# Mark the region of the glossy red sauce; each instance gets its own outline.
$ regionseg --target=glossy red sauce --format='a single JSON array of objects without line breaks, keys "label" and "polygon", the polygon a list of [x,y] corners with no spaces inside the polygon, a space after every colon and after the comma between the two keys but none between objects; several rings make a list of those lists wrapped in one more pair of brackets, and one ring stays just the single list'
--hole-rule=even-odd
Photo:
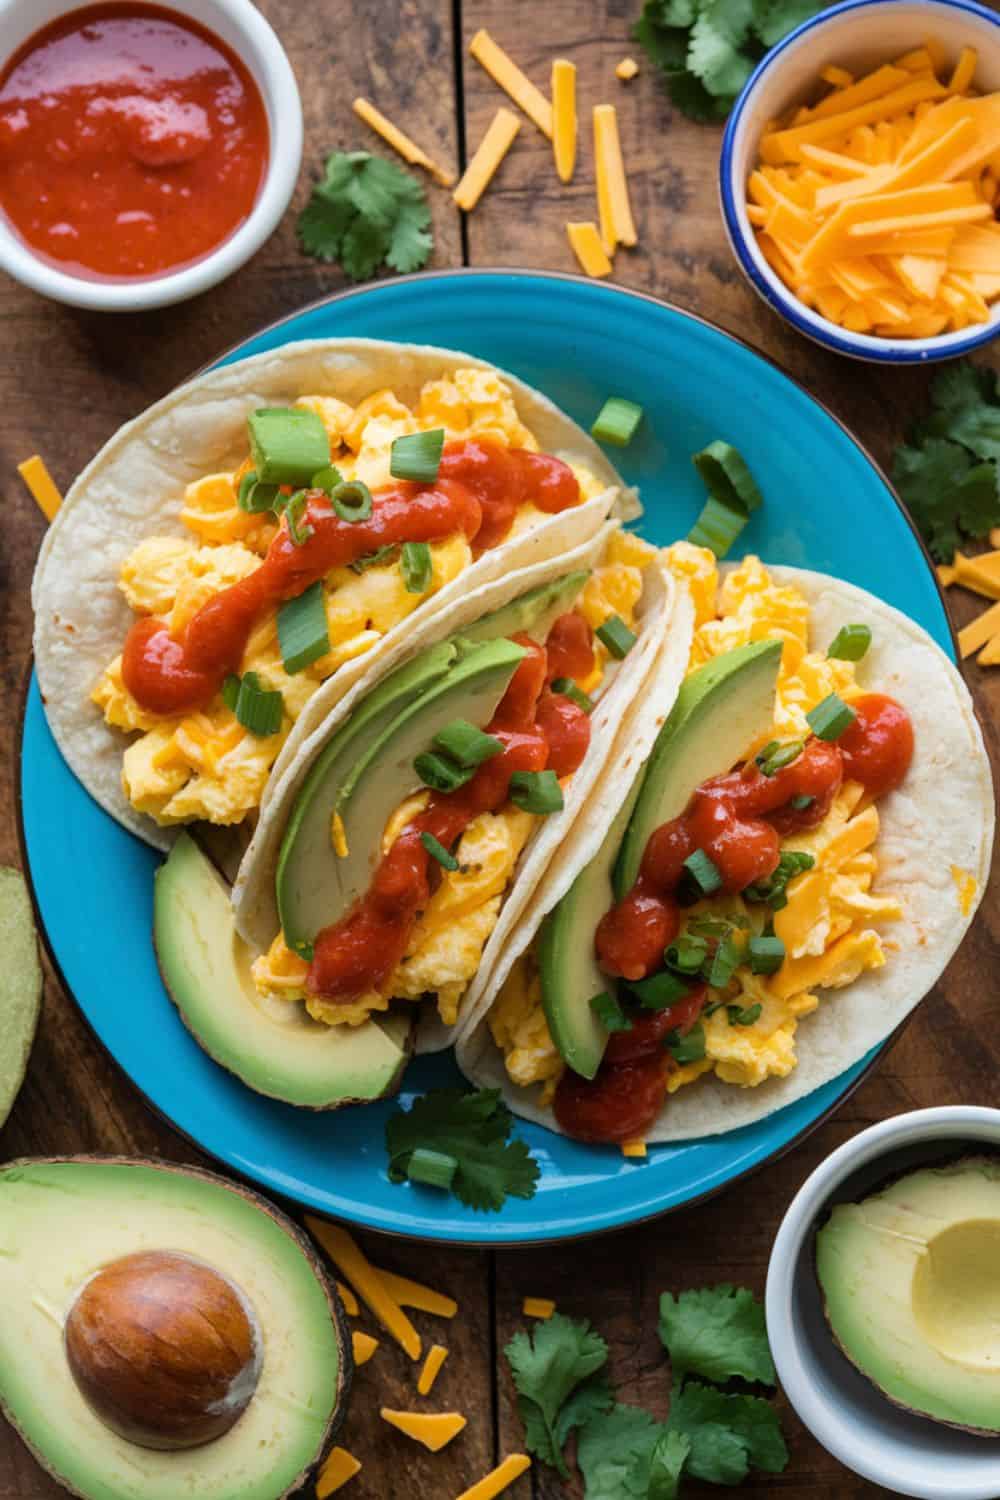
[{"label": "glossy red sauce", "polygon": [[[589,719],[576,705],[564,700],[582,724],[584,732],[550,720],[543,728],[539,711],[549,695],[544,687],[547,673],[546,650],[526,637],[517,636],[527,653],[515,672],[487,730],[503,743],[503,751],[481,765],[470,781],[452,793],[433,793],[426,808],[408,825],[381,860],[368,891],[344,917],[317,936],[306,985],[310,994],[344,1002],[382,988],[404,955],[417,917],[428,901],[441,869],[421,841],[421,834],[430,834],[450,852],[471,822],[482,813],[499,811],[508,801],[511,776],[517,771],[537,772],[560,765],[559,775],[570,774],[583,760],[589,738]],[[560,736],[568,732],[572,755]]]},{"label": "glossy red sauce", "polygon": [[571,611],[559,617],[553,624],[548,637],[547,646],[550,680],[565,677],[579,681],[585,680],[593,672],[595,657],[592,631],[586,619],[578,611]]},{"label": "glossy red sauce", "polygon": [[903,781],[912,758],[914,743],[912,724],[905,709],[893,699],[884,695],[869,694],[851,703],[857,716],[855,721],[837,741],[844,763],[845,776],[861,782],[872,797],[878,798],[897,788]]},{"label": "glossy red sauce", "polygon": [[201,259],[234,233],[250,214],[265,176],[270,152],[268,119],[260,91],[241,60],[221,40],[199,24],[164,7],[126,2],[77,9],[36,32],[11,58],[0,75],[0,205],[15,230],[34,251],[68,273],[89,278],[150,278]]},{"label": "glossy red sauce", "polygon": [[[303,545],[294,545],[284,519],[260,567],[244,579],[214,595],[194,614],[180,637],[172,637],[164,620],[142,617],[130,628],[123,651],[122,674],[126,688],[143,708],[152,713],[173,714],[206,707],[228,674],[238,670],[250,633],[262,612],[298,595],[334,568],[346,565],[385,546],[412,541],[435,541],[460,532],[479,547],[484,530],[499,541],[510,526],[509,491],[496,478],[513,473],[518,485],[514,510],[527,499],[539,503],[532,476],[539,479],[548,503],[573,504],[579,500],[579,488],[571,470],[558,459],[532,454],[521,455],[530,460],[545,458],[545,464],[509,465],[511,453],[499,444],[479,439],[446,444],[439,479],[429,486],[400,480],[374,492],[371,516],[365,521],[341,520],[322,491],[311,491],[302,523],[313,529]],[[503,534],[497,535],[496,510],[508,516]],[[552,465],[565,472],[558,486],[551,477]]]}]

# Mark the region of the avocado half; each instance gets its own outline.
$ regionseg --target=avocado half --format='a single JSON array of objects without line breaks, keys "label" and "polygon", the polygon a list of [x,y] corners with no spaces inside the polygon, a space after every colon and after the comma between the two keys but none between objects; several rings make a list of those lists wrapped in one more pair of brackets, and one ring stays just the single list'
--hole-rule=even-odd
[{"label": "avocado half", "polygon": [[[149,1161],[85,1157],[17,1160],[0,1168],[0,1407],[43,1466],[72,1493],[89,1500],[282,1500],[300,1487],[329,1446],[344,1415],[353,1367],[349,1337],[338,1297],[309,1241],[283,1214],[254,1193],[207,1172]],[[221,1438],[183,1451],[159,1451],[137,1445],[117,1435],[96,1416],[73,1380],[65,1352],[63,1324],[82,1286],[103,1266],[136,1251],[169,1250],[216,1269],[239,1290],[255,1317],[263,1352],[259,1380],[244,1414]]]},{"label": "avocado half", "polygon": [[0,867],[0,950],[3,954],[3,963],[0,967],[0,1083],[0,1127],[6,1121],[23,1082],[39,1016],[43,980],[30,898],[23,876],[14,869]]},{"label": "avocado half", "polygon": [[951,1164],[912,1171],[859,1203],[837,1204],[816,1236],[816,1267],[830,1330],[847,1359],[895,1405],[943,1424],[996,1439],[1000,1432],[1000,1159],[968,1158]]}]

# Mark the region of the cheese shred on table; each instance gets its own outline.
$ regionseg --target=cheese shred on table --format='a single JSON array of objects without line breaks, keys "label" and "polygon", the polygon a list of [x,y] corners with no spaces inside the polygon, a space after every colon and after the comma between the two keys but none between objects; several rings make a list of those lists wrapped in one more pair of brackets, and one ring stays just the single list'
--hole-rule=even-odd
[{"label": "cheese shred on table", "polygon": [[520,129],[520,122],[513,112],[502,107],[496,113],[493,120],[466,169],[453,195],[454,202],[463,210],[470,213],[475,207],[509,149]]}]

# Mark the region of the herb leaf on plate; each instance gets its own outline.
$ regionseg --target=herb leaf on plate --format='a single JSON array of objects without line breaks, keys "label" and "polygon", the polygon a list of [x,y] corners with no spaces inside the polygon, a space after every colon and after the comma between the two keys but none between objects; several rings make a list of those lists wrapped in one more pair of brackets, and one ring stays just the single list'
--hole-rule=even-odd
[{"label": "herb leaf on plate", "polygon": [[404,1182],[412,1153],[420,1147],[453,1157],[457,1164],[451,1190],[462,1203],[474,1209],[499,1211],[508,1196],[532,1198],[540,1171],[524,1140],[509,1139],[514,1119],[497,1090],[465,1091],[458,1088],[435,1090],[415,1099],[410,1110],[396,1110],[385,1123],[390,1181]]},{"label": "herb leaf on plate", "polygon": [[751,1466],[769,1473],[781,1473],[788,1462],[788,1451],[782,1434],[777,1410],[766,1400],[752,1395],[728,1394],[697,1381],[688,1381],[681,1387],[674,1386],[667,1425],[669,1430],[682,1433],[691,1444],[685,1470],[693,1477],[720,1484],[736,1484],[745,1476]]},{"label": "herb leaf on plate", "polygon": [[693,1374],[721,1384],[734,1377],[770,1385],[775,1384],[775,1371],[768,1344],[763,1307],[749,1289],[725,1284],[682,1292],[675,1298],[669,1291],[661,1295],[659,1330],[661,1339],[670,1356],[675,1383],[679,1384],[685,1374]]},{"label": "herb leaf on plate", "polygon": [[339,261],[348,277],[354,281],[369,279],[383,262],[397,271],[413,271],[425,265],[433,246],[430,209],[424,188],[416,178],[391,161],[361,151],[348,153],[334,152],[327,159],[323,175],[298,219],[298,234],[304,251],[326,261]]},{"label": "herb leaf on plate", "polygon": [[648,1493],[650,1473],[654,1452],[660,1440],[667,1436],[667,1427],[642,1409],[618,1404],[606,1413],[594,1417],[580,1432],[577,1448],[577,1461],[584,1478],[586,1500],[644,1500]]},{"label": "herb leaf on plate", "polygon": [[537,1326],[533,1334],[517,1332],[505,1349],[519,1396],[518,1407],[525,1425],[527,1448],[544,1462],[557,1469],[564,1478],[569,1476],[562,1450],[571,1432],[610,1408],[614,1402],[603,1369],[608,1357],[607,1345],[586,1319],[578,1321],[557,1313]]}]

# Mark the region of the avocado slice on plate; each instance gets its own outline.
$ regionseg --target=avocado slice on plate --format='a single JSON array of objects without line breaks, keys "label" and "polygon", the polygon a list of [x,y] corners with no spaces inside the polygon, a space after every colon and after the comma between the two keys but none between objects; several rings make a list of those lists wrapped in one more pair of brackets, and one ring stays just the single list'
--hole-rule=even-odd
[{"label": "avocado slice on plate", "polygon": [[570,609],[591,575],[590,570],[577,570],[539,585],[474,622],[462,627],[457,634],[464,640],[478,642],[525,632],[539,642],[544,641],[555,619]]},{"label": "avocado slice on plate", "polygon": [[23,876],[16,870],[0,866],[0,950],[3,954],[0,978],[0,1126],[8,1117],[24,1078],[39,1016],[43,980],[30,898]]},{"label": "avocado slice on plate", "polygon": [[634,885],[648,838],[656,828],[680,814],[700,782],[731,769],[772,722],[775,690],[782,649],[780,641],[764,641],[735,649],[716,658],[684,680],[672,710],[659,733],[643,775],[637,779],[614,820],[599,851],[544,922],[538,951],[544,1008],[554,1043],[569,1066],[586,1079],[596,1076],[607,1042],[607,1033],[589,1003],[612,983],[597,965],[593,940],[599,920]]},{"label": "avocado slice on plate", "polygon": [[333,1028],[311,1020],[300,1004],[263,1000],[253,984],[248,951],[236,933],[229,891],[209,859],[186,833],[180,836],[154,878],[154,942],[163,980],[186,1025],[209,1054],[256,1091],[304,1107],[324,1110],[380,1098],[396,1088],[409,1055],[412,1020],[406,1013],[390,1013],[357,1028]]},{"label": "avocado slice on plate", "polygon": [[970,1158],[911,1172],[861,1202],[837,1204],[816,1237],[816,1267],[831,1331],[847,1358],[894,1403],[948,1425],[996,1437],[1000,1432],[1000,1292],[996,1273],[1000,1251],[1000,1159]]},{"label": "avocado slice on plate", "polygon": [[353,1363],[340,1304],[320,1262],[303,1235],[279,1212],[255,1194],[209,1173],[151,1162],[84,1157],[17,1161],[0,1168],[0,1406],[46,1469],[72,1493],[90,1500],[281,1500],[299,1487],[328,1446],[343,1415]]}]

